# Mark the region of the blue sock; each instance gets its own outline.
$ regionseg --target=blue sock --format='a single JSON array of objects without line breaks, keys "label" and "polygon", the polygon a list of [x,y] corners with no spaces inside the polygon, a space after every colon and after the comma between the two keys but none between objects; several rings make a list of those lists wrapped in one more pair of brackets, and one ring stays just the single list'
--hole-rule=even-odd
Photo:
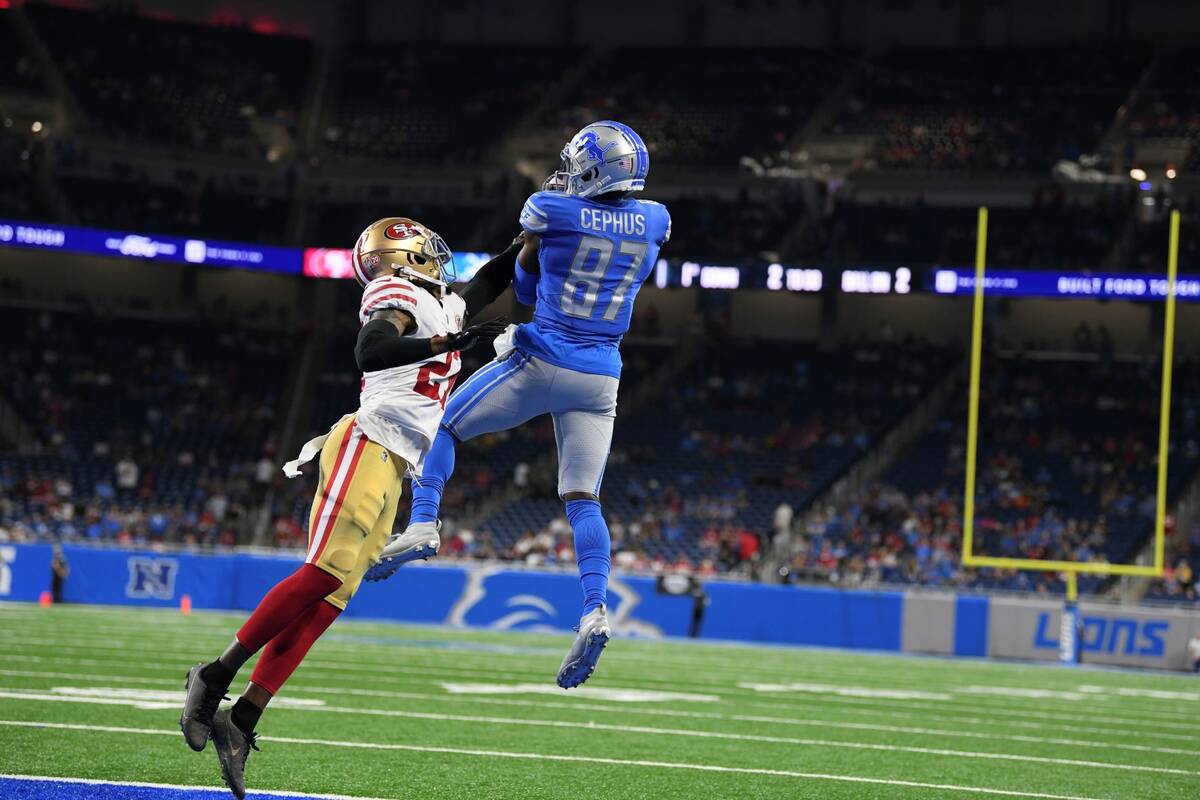
[{"label": "blue sock", "polygon": [[606,602],[607,589],[611,558],[611,547],[609,531],[602,514],[599,502],[591,500],[573,500],[566,503],[566,513],[574,532],[574,542],[584,600],[583,614],[587,614]]},{"label": "blue sock", "polygon": [[422,477],[412,481],[413,497],[409,523],[432,522],[438,519],[440,504],[446,482],[453,472],[455,464],[455,439],[446,428],[439,427],[431,448],[425,459]]}]

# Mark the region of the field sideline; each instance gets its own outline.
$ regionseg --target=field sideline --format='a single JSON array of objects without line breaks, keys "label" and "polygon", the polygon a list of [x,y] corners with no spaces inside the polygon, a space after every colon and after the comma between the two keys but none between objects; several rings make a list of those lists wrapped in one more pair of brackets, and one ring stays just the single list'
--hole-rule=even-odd
[{"label": "field sideline", "polygon": [[[316,647],[260,725],[262,753],[253,753],[246,771],[251,798],[277,791],[332,797],[399,798],[901,798],[1016,797],[1102,800],[1192,797],[1200,794],[1200,685],[1192,676],[794,649],[615,639],[585,689],[562,692],[552,682],[569,636],[403,626],[342,620]],[[242,615],[0,604],[0,796],[7,798],[84,797],[112,800],[227,798],[211,748],[198,755],[187,749],[176,726],[185,670],[226,645]],[[31,777],[80,779],[72,782],[27,780]]]}]

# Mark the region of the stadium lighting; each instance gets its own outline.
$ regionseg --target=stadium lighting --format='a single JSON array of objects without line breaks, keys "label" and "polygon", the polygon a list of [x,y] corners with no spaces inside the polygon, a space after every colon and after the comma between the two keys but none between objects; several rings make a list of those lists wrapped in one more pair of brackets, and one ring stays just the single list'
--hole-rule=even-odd
[{"label": "stadium lighting", "polygon": [[39,121],[34,121],[31,126],[32,132],[36,134],[41,132],[43,128],[43,124]]},{"label": "stadium lighting", "polygon": [[1166,177],[1171,180],[1175,179],[1177,175],[1177,170],[1173,167],[1168,167],[1165,172]]},{"label": "stadium lighting", "polygon": [[1146,180],[1147,174],[1143,169],[1135,167],[1130,170],[1129,174],[1132,180],[1141,182]]}]

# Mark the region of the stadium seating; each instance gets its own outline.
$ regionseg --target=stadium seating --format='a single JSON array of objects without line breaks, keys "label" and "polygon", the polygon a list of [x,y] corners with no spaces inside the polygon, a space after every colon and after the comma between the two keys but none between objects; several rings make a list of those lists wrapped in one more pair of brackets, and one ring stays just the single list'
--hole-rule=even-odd
[{"label": "stadium seating", "polygon": [[312,46],[309,41],[281,36],[265,36],[241,29],[221,28],[155,19],[121,11],[82,11],[44,4],[30,4],[27,10],[95,129],[111,136],[162,145],[248,154],[262,152],[253,137],[252,124],[265,120],[294,129],[311,68]]},{"label": "stadium seating", "polygon": [[59,178],[59,184],[81,221],[89,226],[122,230],[139,230],[208,237],[236,241],[247,241],[278,244],[284,241],[288,208],[286,200],[261,194],[250,194],[227,185],[219,186],[210,181],[199,185],[188,186],[178,183],[167,185],[152,184],[144,180],[110,179],[72,176]]},{"label": "stadium seating", "polygon": [[845,67],[841,57],[793,48],[727,48],[711,49],[677,48],[667,52],[659,47],[616,49],[600,61],[564,105],[564,110],[548,113],[542,124],[560,131],[564,140],[589,121],[615,115],[639,131],[658,163],[737,166],[739,157],[782,149],[832,87],[836,86]]},{"label": "stadium seating", "polygon": [[1200,77],[1200,48],[1185,48],[1164,56],[1158,65],[1150,89],[1151,95],[1142,110],[1135,117],[1133,124],[1136,133],[1142,138],[1161,138],[1185,140],[1195,148],[1200,144],[1200,98],[1196,93],[1195,88]]},{"label": "stadium seating", "polygon": [[[981,556],[1129,563],[1151,530],[1156,479],[1158,371],[1150,365],[1092,359],[988,359],[982,387],[974,549]],[[810,578],[822,574],[843,581],[871,580],[1019,590],[1062,591],[1065,586],[1056,574],[987,569],[964,571],[960,564],[966,405],[965,394],[898,459],[886,475],[819,523],[818,532],[792,562],[795,574]],[[1196,366],[1189,362],[1177,367],[1168,494],[1172,497],[1200,465],[1200,432],[1196,426]],[[1081,590],[1097,589],[1102,579],[1081,577]]]},{"label": "stadium seating", "polygon": [[4,91],[37,94],[44,92],[45,88],[40,68],[36,61],[27,51],[12,21],[6,15],[0,14],[0,90]]},{"label": "stadium seating", "polygon": [[689,195],[670,199],[669,206],[672,216],[672,233],[670,248],[673,253],[686,254],[689,258],[725,260],[730,263],[738,263],[750,258],[760,258],[765,252],[777,252],[791,228],[806,216],[803,203],[781,195],[765,201],[753,201],[744,195],[735,201],[699,195]]},{"label": "stadium seating", "polygon": [[[1164,273],[1167,262],[1167,249],[1169,241],[1169,217],[1164,213],[1156,213],[1151,217],[1142,216],[1137,219],[1134,231],[1134,256],[1136,268],[1149,272]],[[1200,229],[1197,224],[1200,220],[1200,192],[1171,199],[1171,205],[1181,210],[1180,242],[1178,258],[1179,273],[1200,273]],[[1155,197],[1157,208],[1165,211],[1168,207],[1162,194]]]},{"label": "stadium seating", "polygon": [[[301,235],[305,243],[343,247],[368,219],[394,210],[394,203],[329,199],[318,181],[345,156],[433,167],[476,163],[502,146],[524,113],[557,141],[598,116],[618,116],[642,132],[657,163],[695,172],[785,150],[843,79],[855,91],[825,132],[874,137],[872,157],[858,166],[1036,170],[1092,149],[1151,59],[1135,47],[1103,52],[1075,48],[897,49],[870,58],[792,48],[693,48],[627,47],[583,53],[569,47],[403,47],[375,43],[338,50],[325,96],[320,98],[322,137],[315,151],[285,149],[280,167],[318,179],[307,230],[287,232],[291,196],[250,197],[256,190],[202,177],[170,187],[130,174],[99,174],[80,162],[81,142],[54,132],[52,165],[73,216],[89,225],[278,243]],[[305,94],[313,84],[314,46],[303,40],[109,9],[98,12],[36,2],[25,9],[83,109],[81,136],[228,153],[233,162],[264,156],[265,128],[295,133]],[[955,263],[970,260],[973,237],[968,210],[936,206],[878,207],[830,194],[836,214],[820,218],[786,191],[757,188],[755,193],[720,197],[693,190],[671,199],[676,221],[670,255],[732,262],[771,257],[841,263]],[[1047,189],[1026,209],[994,209],[993,264],[1017,266],[1097,266],[1118,240],[1130,209],[1124,192],[1087,206]],[[1187,138],[1193,126],[1187,52],[1168,57],[1155,72],[1148,109],[1134,121],[1135,136]],[[457,204],[422,203],[404,210],[438,219],[437,229],[459,250],[491,247],[497,208],[479,204],[487,190]],[[14,54],[0,87],[42,92],[42,76],[8,19],[0,19],[0,53]],[[7,187],[0,189],[0,213],[51,220],[60,217]],[[25,148],[0,140],[0,171],[13,178],[28,168],[9,157]],[[1133,253],[1140,269],[1155,251],[1139,245]],[[564,99],[540,110],[539,99],[556,92]],[[1140,231],[1156,237],[1155,222]]]},{"label": "stadium seating", "polygon": [[0,124],[0,214],[11,217],[26,218],[33,216],[34,202],[34,187],[31,177],[35,150],[26,136]]},{"label": "stadium seating", "polygon": [[1145,595],[1146,600],[1168,603],[1194,603],[1200,600],[1200,528],[1194,527],[1183,535],[1178,536],[1165,554],[1165,565],[1166,573],[1162,579],[1154,581]]},{"label": "stadium seating", "polygon": [[36,451],[0,455],[0,523],[13,539],[38,538],[233,544],[247,509],[259,501],[276,472],[272,435],[292,337],[245,328],[219,318],[204,322],[105,318],[88,314],[6,310],[1,326],[6,347],[0,362],[0,384],[7,399],[34,429],[40,444]]},{"label": "stadium seating", "polygon": [[[332,122],[325,132],[326,145],[336,153],[362,157],[375,157],[435,163],[476,161],[486,149],[497,144],[505,131],[559,77],[571,59],[572,51],[566,48],[530,47],[423,47],[376,44],[344,51],[335,89],[336,105]],[[543,76],[531,82],[529,75]]]},{"label": "stadium seating", "polygon": [[[1131,193],[1116,189],[1090,206],[1065,200],[1059,191],[1048,189],[1038,192],[1029,207],[991,209],[989,218],[988,263],[992,266],[1017,267],[1072,267],[1095,268],[1101,265],[1130,213]],[[920,202],[908,205],[839,203],[832,220],[827,255],[837,263],[966,265],[974,262],[977,211],[972,207],[932,206]]]},{"label": "stadium seating", "polygon": [[865,82],[829,128],[832,133],[877,136],[872,156],[883,168],[1046,170],[1059,158],[1073,159],[1093,150],[1150,59],[1136,48],[1093,50],[1054,48],[1000,48],[996,49],[896,49],[867,67]]}]

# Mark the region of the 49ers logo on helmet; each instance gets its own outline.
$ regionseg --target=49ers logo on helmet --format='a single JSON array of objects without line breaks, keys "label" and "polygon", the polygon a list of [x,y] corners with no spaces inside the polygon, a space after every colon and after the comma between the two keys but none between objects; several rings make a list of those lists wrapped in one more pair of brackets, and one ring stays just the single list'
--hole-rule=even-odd
[{"label": "49ers logo on helmet", "polygon": [[398,222],[385,229],[384,233],[387,238],[395,240],[403,240],[421,235],[420,229],[413,224],[408,222]]}]

